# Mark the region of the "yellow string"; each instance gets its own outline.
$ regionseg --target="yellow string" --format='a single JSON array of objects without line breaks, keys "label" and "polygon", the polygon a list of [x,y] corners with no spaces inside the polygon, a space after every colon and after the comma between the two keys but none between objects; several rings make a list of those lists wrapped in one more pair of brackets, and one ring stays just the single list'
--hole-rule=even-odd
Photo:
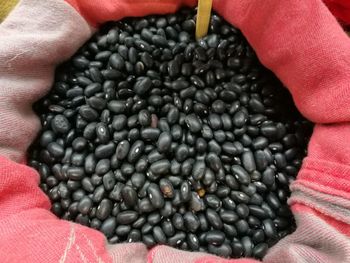
[{"label": "yellow string", "polygon": [[10,12],[15,6],[17,4],[18,0],[0,0],[0,22],[3,21]]},{"label": "yellow string", "polygon": [[198,3],[197,19],[196,24],[196,38],[197,40],[207,35],[210,19],[212,4],[212,0],[199,0]]}]

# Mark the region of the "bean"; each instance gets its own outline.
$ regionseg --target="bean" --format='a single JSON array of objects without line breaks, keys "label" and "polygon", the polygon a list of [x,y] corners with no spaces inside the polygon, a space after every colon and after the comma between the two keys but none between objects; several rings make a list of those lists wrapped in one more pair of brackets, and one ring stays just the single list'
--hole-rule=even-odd
[{"label": "bean", "polygon": [[95,173],[99,175],[103,175],[103,174],[107,173],[110,168],[110,160],[108,159],[102,159],[98,161],[96,165],[95,172]]},{"label": "bean", "polygon": [[158,138],[160,134],[160,130],[157,128],[146,128],[141,130],[141,138],[147,141],[156,141]]},{"label": "bean", "polygon": [[142,154],[144,150],[144,142],[140,140],[136,140],[130,148],[127,159],[129,163],[133,163],[139,159],[139,158]]},{"label": "bean", "polygon": [[95,156],[100,159],[103,159],[109,157],[115,152],[116,148],[114,142],[110,142],[107,144],[99,145],[95,150]]},{"label": "bean", "polygon": [[275,226],[272,220],[270,219],[266,219],[262,221],[263,227],[264,232],[267,237],[270,238],[276,238],[277,235],[277,231]]},{"label": "bean", "polygon": [[178,245],[186,239],[186,235],[185,233],[181,231],[182,232],[178,232],[173,236],[169,238],[168,239],[168,243],[170,246],[174,246]]},{"label": "bean", "polygon": [[253,252],[253,244],[250,238],[251,237],[245,236],[244,236],[241,241],[241,242],[243,246],[244,251],[244,255],[247,257],[251,256]]},{"label": "bean", "polygon": [[128,225],[134,222],[138,217],[138,213],[135,211],[128,210],[119,213],[116,218],[117,223],[123,225]]},{"label": "bean", "polygon": [[187,230],[193,233],[196,232],[200,225],[200,222],[197,216],[191,212],[186,212],[183,217],[185,226]]},{"label": "bean", "polygon": [[122,189],[121,194],[122,196],[124,201],[128,206],[132,206],[136,205],[137,201],[138,200],[136,191],[131,187],[130,186],[126,186]]},{"label": "bean", "polygon": [[165,235],[163,231],[160,226],[155,226],[152,231],[153,236],[154,238],[157,242],[157,243],[161,244],[165,244],[167,240]]},{"label": "bean", "polygon": [[256,166],[253,153],[251,151],[247,151],[242,154],[242,163],[247,172],[249,173],[253,172],[256,168]]},{"label": "bean", "polygon": [[258,245],[254,247],[253,252],[253,256],[257,258],[263,258],[266,254],[268,249],[268,245],[265,243],[262,243],[258,244]]},{"label": "bean", "polygon": [[64,148],[62,146],[55,142],[52,142],[47,145],[47,149],[52,156],[56,158],[58,158],[63,157],[65,152],[64,153]]},{"label": "bean", "polygon": [[191,132],[196,133],[202,130],[202,125],[199,118],[194,114],[189,114],[191,115],[187,115],[185,121],[187,126]]},{"label": "bean", "polygon": [[139,199],[138,208],[139,206],[139,211],[142,213],[149,212],[153,211],[155,209],[152,204],[150,200],[148,198],[144,198],[140,200]]},{"label": "bean", "polygon": [[217,229],[221,229],[223,226],[222,220],[221,220],[219,215],[215,212],[215,210],[208,208],[206,211],[206,217],[208,221],[213,227]]},{"label": "bean", "polygon": [[185,181],[181,184],[180,188],[180,192],[181,200],[185,202],[189,201],[191,197],[191,189],[189,183],[186,181]]},{"label": "bean", "polygon": [[221,161],[218,156],[213,153],[209,153],[206,158],[206,161],[208,165],[214,172],[218,172],[220,170],[221,166],[222,166]]},{"label": "bean", "polygon": [[100,228],[100,231],[104,233],[107,237],[111,237],[113,234],[116,227],[117,221],[116,223],[116,218],[112,217],[110,217],[104,221],[103,222]]},{"label": "bean", "polygon": [[137,228],[138,229],[142,227],[146,222],[147,221],[145,216],[140,216],[137,220],[133,222],[132,226],[133,228]]},{"label": "bean", "polygon": [[174,196],[174,189],[172,184],[171,181],[165,178],[161,178],[163,179],[160,179],[159,184],[160,189],[164,196],[168,198],[173,198]]},{"label": "bean", "polygon": [[154,208],[162,208],[164,205],[164,199],[158,185],[151,183],[148,188],[147,190],[148,196]]},{"label": "bean", "polygon": [[98,207],[97,206],[96,217],[101,220],[105,220],[110,214],[111,213],[113,204],[112,203],[109,199],[103,199],[100,203]]},{"label": "bean", "polygon": [[241,166],[237,165],[233,165],[232,167],[231,165],[231,170],[234,175],[239,182],[246,185],[250,183],[251,181],[251,179],[249,175],[246,170],[244,170]]},{"label": "bean", "polygon": [[238,212],[236,213],[233,211],[228,210],[224,210],[220,212],[220,216],[223,222],[228,223],[226,224],[231,224],[237,221],[238,221],[239,217],[238,216]]},{"label": "bean", "polygon": [[176,213],[173,215],[172,222],[172,223],[176,229],[181,230],[185,229],[184,228],[184,220],[180,213]]},{"label": "bean", "polygon": [[171,133],[166,132],[162,132],[159,137],[157,143],[157,148],[160,153],[165,153],[169,151],[172,142],[172,138],[170,134]]},{"label": "bean", "polygon": [[72,180],[81,180],[84,176],[84,169],[80,167],[70,167],[69,169],[68,167],[67,174],[68,178]]},{"label": "bean", "polygon": [[206,242],[213,245],[220,245],[224,242],[225,238],[225,234],[221,231],[217,230],[211,230],[206,233],[205,238]]}]

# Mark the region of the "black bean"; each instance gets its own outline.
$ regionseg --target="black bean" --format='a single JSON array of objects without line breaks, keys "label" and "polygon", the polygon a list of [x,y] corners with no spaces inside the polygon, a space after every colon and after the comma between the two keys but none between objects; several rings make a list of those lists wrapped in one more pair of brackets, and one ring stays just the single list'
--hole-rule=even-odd
[{"label": "black bean", "polygon": [[230,245],[226,243],[223,244],[219,246],[215,246],[210,244],[208,247],[208,251],[222,257],[226,257],[226,258],[230,257],[232,253],[232,249]]},{"label": "black bean", "polygon": [[183,217],[184,221],[184,224],[187,230],[193,233],[199,228],[200,224],[200,222],[197,216],[191,212],[186,212]]},{"label": "black bean", "polygon": [[138,160],[143,153],[144,149],[144,142],[140,140],[138,140],[134,142],[130,148],[127,159],[129,163],[133,163]]},{"label": "black bean", "polygon": [[52,119],[51,124],[52,130],[57,133],[67,133],[70,129],[71,126],[67,118],[63,115],[57,115]]},{"label": "black bean", "polygon": [[160,160],[164,159],[166,155],[159,153],[156,149],[154,150],[149,153],[147,159],[148,157],[148,162],[151,164]]},{"label": "black bean", "polygon": [[70,167],[69,169],[68,167],[67,174],[68,178],[72,180],[81,180],[84,176],[84,169],[80,167]]},{"label": "black bean", "polygon": [[199,250],[199,246],[200,246],[198,237],[194,234],[192,233],[188,233],[187,238],[187,243],[189,247],[192,251],[196,251]]},{"label": "black bean", "polygon": [[281,206],[280,200],[278,198],[273,192],[271,192],[266,196],[266,200],[270,207],[271,207],[275,210],[278,210]]},{"label": "black bean", "polygon": [[226,224],[231,224],[235,222],[239,219],[238,214],[233,211],[228,210],[224,210],[220,212],[220,216],[223,222],[228,223]]},{"label": "black bean", "polygon": [[125,101],[121,100],[113,100],[109,101],[108,105],[108,109],[112,112],[117,114],[124,113],[124,112],[126,109],[126,105]]},{"label": "black bean", "polygon": [[184,220],[181,214],[177,213],[176,212],[173,216],[172,221],[172,223],[176,229],[181,230],[185,229],[184,228]]},{"label": "black bean", "polygon": [[170,237],[174,235],[175,233],[175,229],[173,225],[169,220],[164,220],[166,221],[162,221],[161,225],[162,229],[166,236]]},{"label": "black bean", "polygon": [[235,155],[239,153],[237,152],[239,152],[234,143],[228,142],[224,142],[222,146],[222,150],[226,153],[230,155]]},{"label": "black bean", "polygon": [[150,171],[155,174],[165,174],[169,172],[170,168],[170,162],[167,160],[162,160],[152,163],[152,165],[150,167]]},{"label": "black bean", "polygon": [[155,141],[159,138],[160,132],[161,131],[157,128],[146,128],[141,130],[141,138],[147,141]]},{"label": "black bean", "polygon": [[126,186],[122,189],[121,193],[124,201],[128,206],[133,206],[137,204],[137,200],[138,200],[136,191],[130,186]]},{"label": "black bean", "polygon": [[148,188],[147,190],[148,196],[154,208],[162,208],[164,205],[164,199],[161,191],[159,188],[159,186],[153,183],[151,183]]},{"label": "black bean", "polygon": [[254,257],[259,258],[263,258],[266,254],[268,249],[268,245],[265,243],[261,243],[257,245],[256,245],[253,250],[253,252],[252,252]]},{"label": "black bean", "polygon": [[265,170],[268,164],[265,153],[263,152],[265,151],[259,150],[254,153],[256,166],[257,170],[261,171]]},{"label": "black bean", "polygon": [[113,234],[116,227],[117,221],[116,223],[116,218],[112,217],[107,218],[102,224],[100,228],[100,231],[104,233],[107,237],[111,237]]},{"label": "black bean", "polygon": [[105,220],[110,214],[112,210],[113,205],[111,201],[108,199],[103,199],[100,203],[98,207],[97,206],[96,217],[101,220]]},{"label": "black bean", "polygon": [[118,214],[116,218],[117,223],[123,225],[128,225],[134,222],[138,217],[138,213],[136,211],[128,210],[118,213]]},{"label": "black bean", "polygon": [[232,167],[231,165],[231,170],[233,174],[236,178],[241,184],[246,184],[246,185],[250,183],[251,181],[251,179],[249,175],[246,170],[244,170],[241,166],[237,165],[233,165]]},{"label": "black bean", "polygon": [[225,238],[225,234],[221,231],[217,230],[210,230],[212,231],[208,231],[205,235],[205,239],[209,244],[216,245],[220,245],[224,242]]},{"label": "black bean", "polygon": [[263,183],[267,186],[273,185],[275,181],[275,173],[273,169],[269,167],[263,172],[262,177],[262,183]]},{"label": "black bean", "polygon": [[78,209],[80,213],[84,215],[88,214],[90,210],[92,207],[93,202],[92,201],[90,198],[85,196],[86,197],[81,198],[78,205]]},{"label": "black bean", "polygon": [[157,143],[157,148],[160,153],[164,153],[169,151],[172,142],[172,138],[170,134],[171,133],[166,132],[162,132],[159,137]]},{"label": "black bean", "polygon": [[171,181],[165,178],[162,178],[159,182],[159,186],[161,191],[165,197],[169,198],[173,198],[174,196],[174,189],[172,184]]},{"label": "black bean", "polygon": [[178,162],[182,162],[188,157],[189,151],[188,146],[184,144],[180,144],[177,148],[175,153],[175,157]]},{"label": "black bean", "polygon": [[223,227],[223,223],[220,217],[215,211],[215,210],[208,208],[206,211],[206,217],[209,223],[216,229],[221,229]]},{"label": "black bean", "polygon": [[101,159],[109,157],[115,152],[116,148],[115,144],[112,142],[107,143],[109,144],[99,145],[95,150],[95,156],[100,159]]},{"label": "black bean", "polygon": [[231,198],[235,201],[241,203],[248,203],[250,198],[248,195],[242,192],[238,191],[231,191]]},{"label": "black bean", "polygon": [[128,154],[130,149],[130,145],[128,141],[126,140],[121,141],[117,146],[116,149],[116,157],[120,160],[122,160],[127,157]]},{"label": "black bean", "polygon": [[185,181],[181,184],[180,188],[180,192],[181,200],[185,202],[189,201],[191,197],[191,189],[189,183],[186,181]]},{"label": "black bean", "polygon": [[58,158],[63,157],[65,152],[64,153],[64,148],[62,146],[55,142],[52,142],[47,145],[47,149],[52,156],[56,158]]},{"label": "black bean", "polygon": [[151,114],[146,110],[141,110],[138,114],[138,121],[140,124],[141,125],[145,127],[150,125],[151,123]]},{"label": "black bean", "polygon": [[264,233],[265,233],[266,237],[271,238],[276,238],[277,234],[277,231],[275,226],[272,220],[270,219],[266,219],[262,221]]},{"label": "black bean", "polygon": [[236,127],[240,127],[238,128],[245,126],[243,125],[247,122],[248,116],[244,113],[246,112],[241,111],[237,111],[239,112],[236,112],[233,118],[233,123]]},{"label": "black bean", "polygon": [[242,154],[242,163],[247,172],[249,173],[253,172],[256,168],[256,166],[253,153],[251,151],[247,151]]},{"label": "black bean", "polygon": [[154,238],[157,242],[157,243],[161,244],[165,244],[167,240],[165,235],[163,231],[160,226],[156,226],[152,229],[152,233]]},{"label": "black bean", "polygon": [[127,225],[120,225],[116,228],[115,233],[119,236],[126,236],[130,233],[131,229],[131,226]]},{"label": "black bean", "polygon": [[208,165],[214,172],[218,172],[222,166],[221,160],[220,159],[217,155],[213,153],[209,153],[206,158],[206,161]]},{"label": "black bean", "polygon": [[169,238],[168,239],[168,243],[170,246],[174,246],[178,245],[183,242],[186,238],[186,234],[184,232],[180,231],[181,232],[178,232],[173,236]]},{"label": "black bean", "polygon": [[205,195],[204,199],[207,205],[212,208],[216,210],[216,209],[220,208],[222,203],[220,199],[215,195],[211,194],[206,194],[208,195]]}]

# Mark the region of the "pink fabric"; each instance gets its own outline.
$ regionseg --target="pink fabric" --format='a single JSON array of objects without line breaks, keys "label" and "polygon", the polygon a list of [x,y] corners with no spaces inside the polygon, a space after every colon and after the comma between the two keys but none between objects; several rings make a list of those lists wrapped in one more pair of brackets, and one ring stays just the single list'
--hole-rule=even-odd
[{"label": "pink fabric", "polygon": [[[349,106],[350,52],[350,41],[321,0],[214,0],[214,8],[230,22],[240,28],[256,51],[261,61],[277,75],[290,90],[297,105],[304,115],[317,123],[309,147],[309,157],[305,161],[298,178],[292,187],[291,203],[298,227],[296,232],[282,240],[270,250],[263,262],[350,262],[349,216],[349,199],[350,149],[349,132],[350,110]],[[54,67],[63,60],[68,58],[91,35],[92,30],[77,12],[62,0],[23,0],[0,27],[0,118],[2,122],[0,129],[0,154],[4,156],[0,158],[0,262],[209,262],[257,262],[251,259],[226,260],[206,254],[185,252],[163,246],[159,246],[148,252],[143,244],[107,245],[102,234],[82,226],[58,219],[48,211],[48,200],[38,187],[38,175],[34,170],[16,162],[24,163],[26,150],[39,129],[39,123],[31,108],[32,103],[47,92],[53,78]],[[111,5],[107,11],[121,19],[119,5]],[[146,2],[154,5],[159,0]]]}]

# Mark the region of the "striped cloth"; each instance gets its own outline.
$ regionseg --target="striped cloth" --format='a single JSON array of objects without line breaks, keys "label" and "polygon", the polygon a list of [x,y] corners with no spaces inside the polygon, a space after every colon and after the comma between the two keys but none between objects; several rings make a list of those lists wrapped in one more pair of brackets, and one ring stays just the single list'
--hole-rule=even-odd
[{"label": "striped cloth", "polygon": [[[49,210],[50,204],[48,199],[38,186],[39,177],[36,171],[25,165],[27,148],[36,135],[40,127],[38,119],[31,109],[32,103],[49,91],[53,79],[55,66],[67,59],[96,31],[91,25],[98,25],[109,19],[120,19],[126,16],[141,16],[152,13],[174,12],[185,1],[169,0],[93,0],[85,1],[71,0],[22,0],[0,26],[0,156],[0,262],[156,262],[180,263],[185,262],[239,262],[257,262],[252,259],[227,260],[203,253],[191,253],[160,245],[149,251],[141,243],[108,245],[103,235],[92,229],[56,218]],[[291,185],[292,195],[289,201],[297,223],[297,230],[274,246],[262,261],[267,263],[318,262],[350,262],[350,127],[350,96],[350,40],[324,4],[318,0],[249,0],[216,0],[213,4],[215,10],[233,24],[239,27],[255,50],[263,64],[272,70],[289,89],[300,111],[311,120],[317,123],[308,148],[308,154],[296,181]],[[186,4],[196,4],[190,0]]]}]

